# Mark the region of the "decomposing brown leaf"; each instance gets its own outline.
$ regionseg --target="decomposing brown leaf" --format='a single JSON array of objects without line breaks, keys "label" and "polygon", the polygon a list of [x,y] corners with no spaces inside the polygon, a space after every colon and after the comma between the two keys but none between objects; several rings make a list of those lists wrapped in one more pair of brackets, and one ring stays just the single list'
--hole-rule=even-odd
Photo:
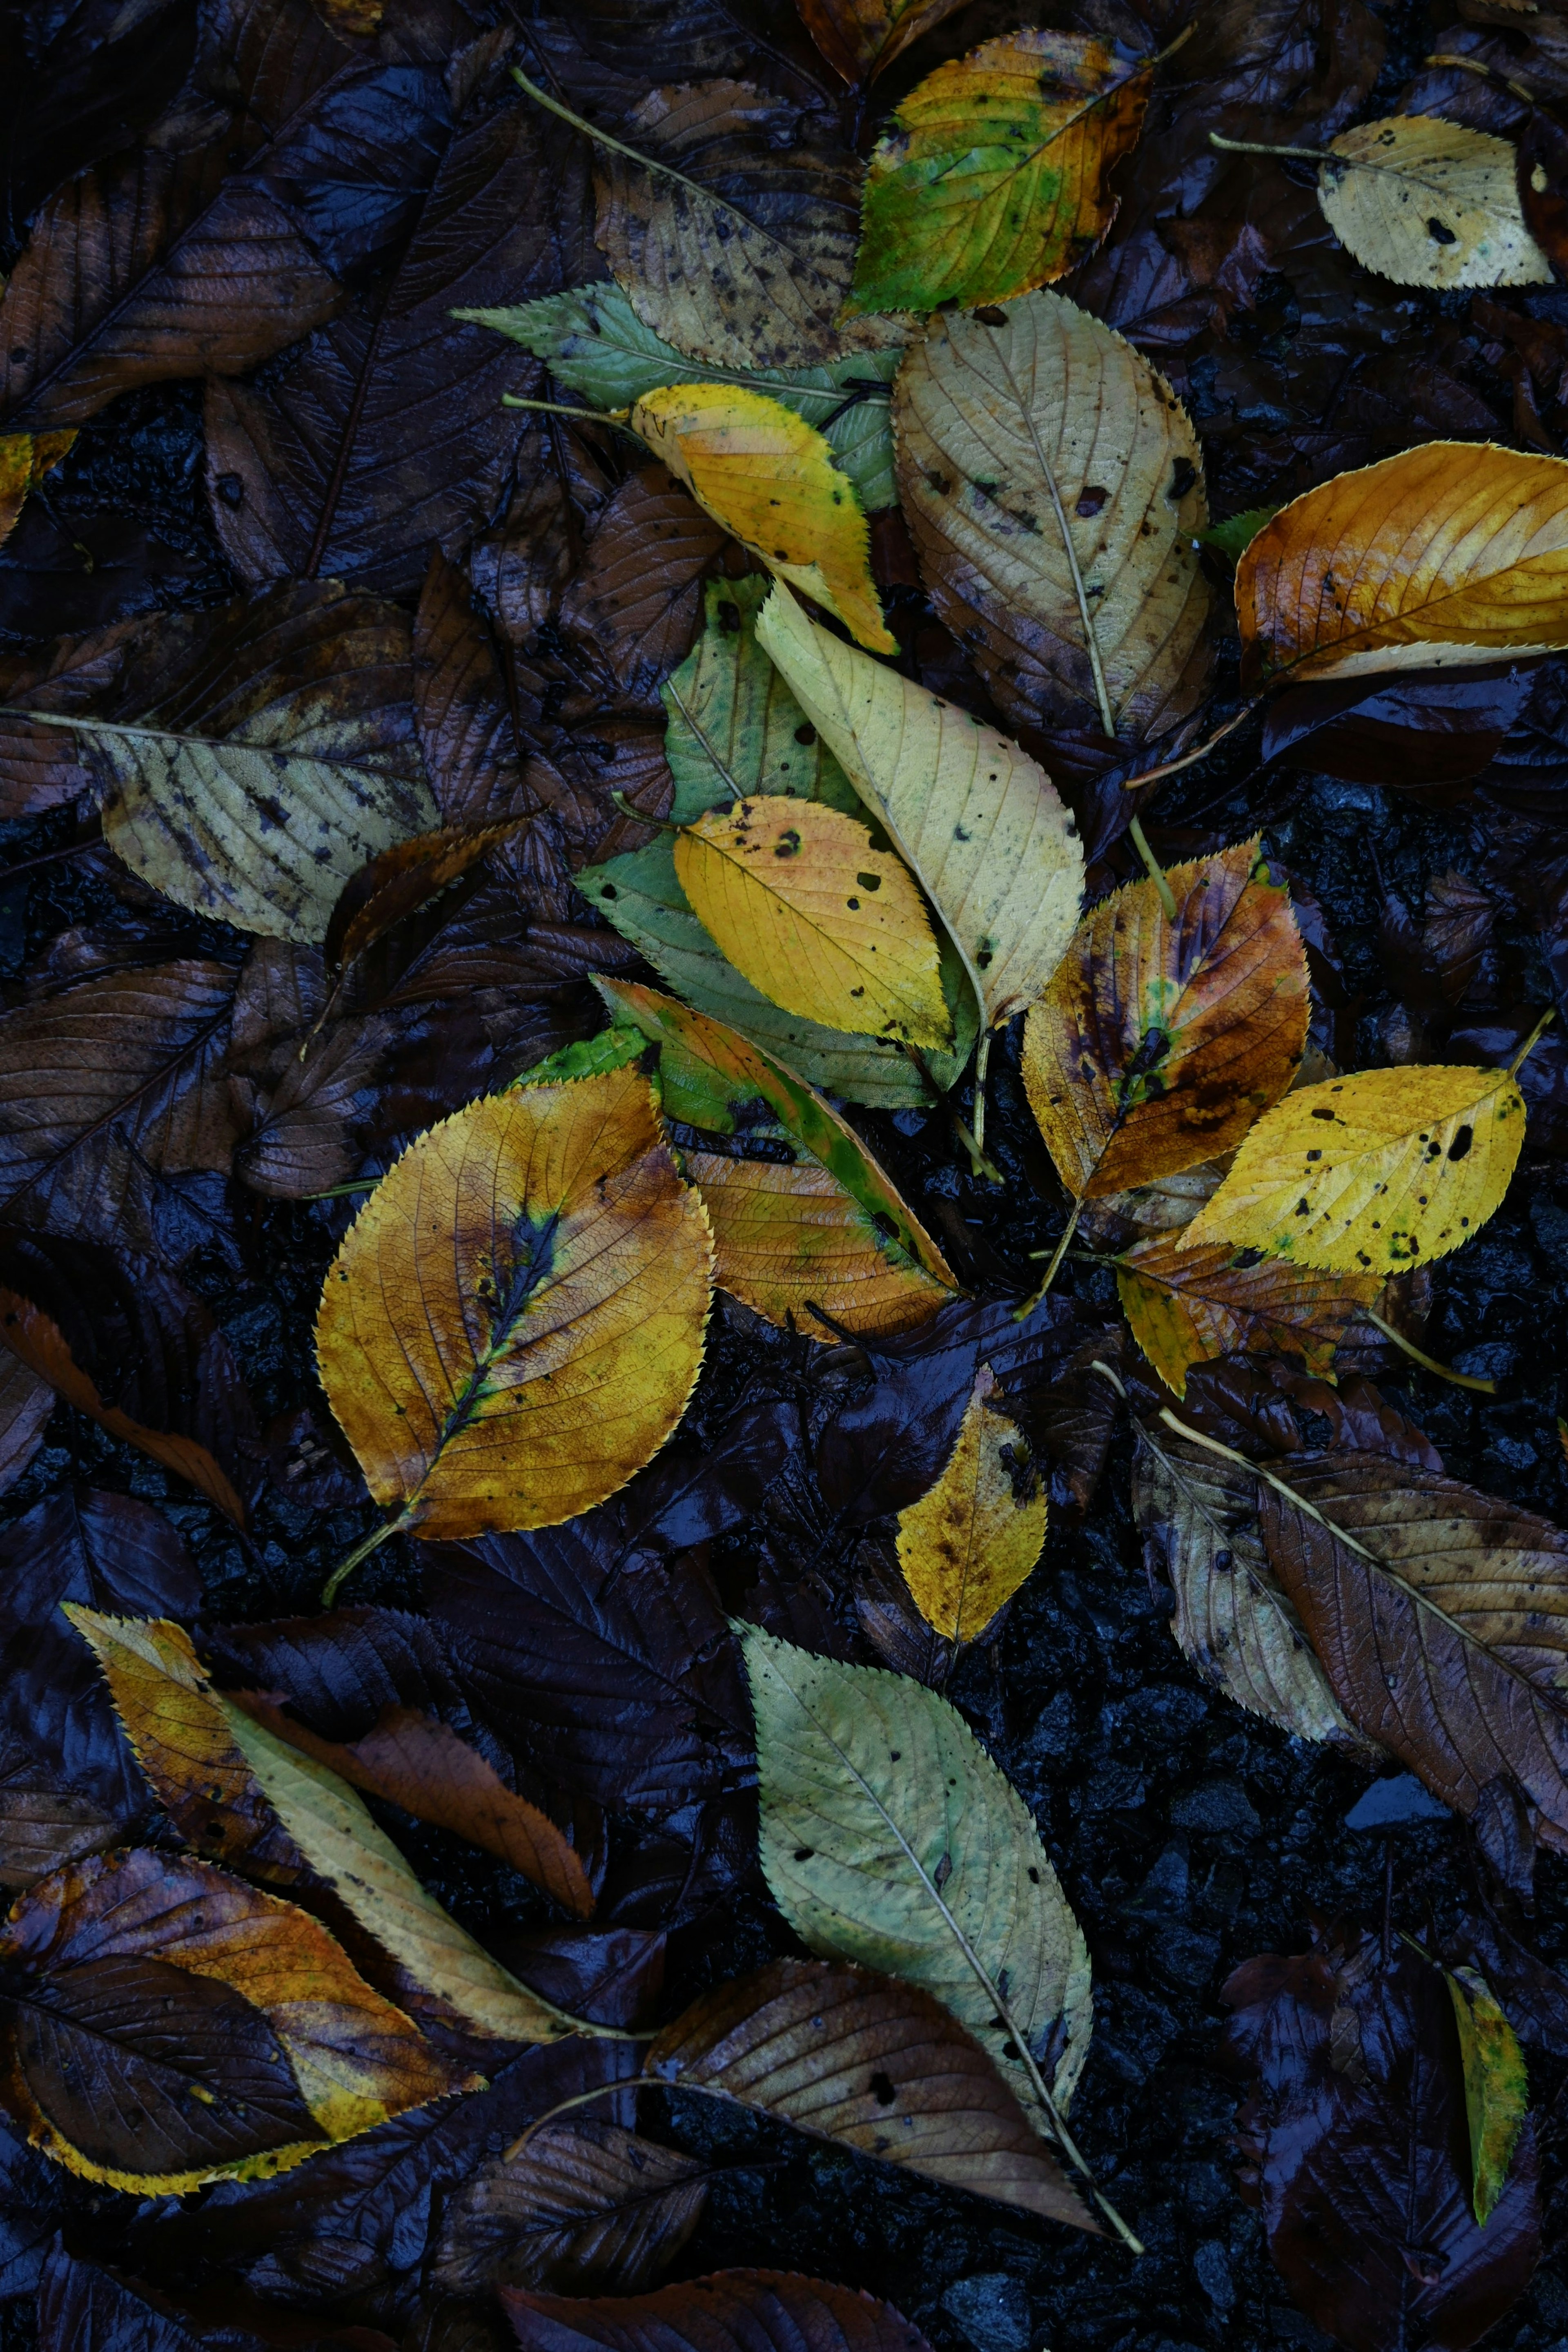
[{"label": "decomposing brown leaf", "polygon": [[578,2119],[533,2131],[465,2182],[447,2206],[434,2267],[434,2283],[449,2294],[477,2293],[491,2285],[544,2286],[575,2294],[611,2284],[620,2293],[634,2294],[674,2258],[698,2224],[706,2203],[707,2174],[697,2160],[612,2125]]}]

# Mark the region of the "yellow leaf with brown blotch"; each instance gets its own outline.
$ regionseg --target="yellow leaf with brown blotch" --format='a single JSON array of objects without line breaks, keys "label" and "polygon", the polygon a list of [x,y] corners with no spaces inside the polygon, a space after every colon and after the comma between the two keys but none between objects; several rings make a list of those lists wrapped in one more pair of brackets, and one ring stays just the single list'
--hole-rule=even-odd
[{"label": "yellow leaf with brown blotch", "polygon": [[1319,201],[1328,224],[1358,262],[1397,284],[1447,289],[1549,284],[1552,268],[1526,225],[1516,179],[1517,152],[1511,141],[1432,115],[1398,115],[1355,126],[1330,142],[1320,168]]},{"label": "yellow leaf with brown blotch", "polygon": [[1383,1282],[1375,1275],[1347,1273],[1334,1276],[1267,1258],[1227,1243],[1186,1248],[1181,1231],[1159,1234],[1124,1254],[1117,1265],[1117,1289],[1134,1337],[1154,1368],[1176,1398],[1184,1397],[1189,1367],[1236,1351],[1300,1355],[1309,1372],[1328,1377],[1337,1344],[1378,1298]]},{"label": "yellow leaf with brown blotch", "polygon": [[914,877],[891,851],[874,851],[867,826],[825,803],[760,795],[704,818],[674,838],[675,874],[698,919],[742,976],[781,1008],[839,1030],[856,1030],[941,1049],[952,1042],[952,1022],[941,988],[939,950]]},{"label": "yellow leaf with brown blotch", "polygon": [[1499,1208],[1517,1162],[1526,1129],[1524,1098],[1509,1070],[1416,1066],[1363,1071],[1294,1091],[1261,1119],[1243,1142],[1229,1174],[1179,1239],[1183,1250],[1215,1242],[1259,1249],[1302,1266],[1384,1276],[1405,1272],[1460,1247]]},{"label": "yellow leaf with brown blotch", "polygon": [[631,409],[631,425],[715,520],[779,575],[840,619],[859,643],[878,653],[895,654],[900,649],[884,625],[869,566],[869,531],[857,493],[821,433],[779,402],[743,388],[701,383],[661,387],[643,395]]},{"label": "yellow leaf with brown blotch", "polygon": [[1282,508],[1249,543],[1238,565],[1235,585],[1245,682],[1256,686],[1287,674],[1295,678],[1351,677],[1390,670],[1470,667],[1512,652],[1543,652],[1568,647],[1568,460],[1474,443],[1437,440],[1330,480]]},{"label": "yellow leaf with brown blotch", "polygon": [[951,1454],[933,1487],[899,1514],[897,1545],[900,1567],[921,1614],[936,1632],[955,1643],[974,1641],[1027,1578],[1039,1558],[1045,1538],[1049,1499],[1021,1431],[994,1400],[998,1387],[990,1365],[981,1363]]},{"label": "yellow leaf with brown blotch", "polygon": [[1176,901],[1176,920],[1167,920],[1155,883],[1144,880],[1109,895],[1085,915],[1042,1000],[1027,1016],[1022,1067],[1029,1102],[1068,1192],[1082,1199],[1111,1195],[1194,1167],[1234,1149],[1251,1124],[1290,1086],[1306,1041],[1310,993],[1304,950],[1285,888],[1272,880],[1255,837],[1207,858],[1169,867],[1166,878]]},{"label": "yellow leaf with brown blotch", "polygon": [[423,1538],[453,1538],[558,1524],[609,1497],[651,1458],[679,1421],[700,1366],[712,1279],[711,1237],[699,1198],[682,1180],[664,1139],[646,1079],[629,1068],[478,1100],[426,1132],[389,1171],[346,1235],[325,1285],[316,1330],[322,1383],[378,1503],[402,1508],[398,1525]]},{"label": "yellow leaf with brown blotch", "polygon": [[0,545],[5,543],[18,519],[28,492],[67,455],[77,436],[75,429],[35,435],[24,432],[0,436]]}]

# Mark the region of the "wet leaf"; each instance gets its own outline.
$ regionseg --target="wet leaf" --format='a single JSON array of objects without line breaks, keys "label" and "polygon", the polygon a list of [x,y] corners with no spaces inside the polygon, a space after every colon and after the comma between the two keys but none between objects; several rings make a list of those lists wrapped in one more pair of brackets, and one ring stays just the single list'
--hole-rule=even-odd
[{"label": "wet leaf", "polygon": [[1213,549],[1233,563],[1238,562],[1251,541],[1279,509],[1275,507],[1257,507],[1244,511],[1218,523],[1212,523],[1198,535],[1203,544]]},{"label": "wet leaf", "polygon": [[7,2059],[0,2096],[34,2144],[84,2177],[144,2194],[184,2191],[212,2179],[264,2177],[453,2087],[452,2073],[405,2017],[361,1979],[330,1934],[309,1916],[205,1863],[138,1847],[68,1867],[19,1896],[0,1932],[0,1958],[8,1964]]},{"label": "wet leaf", "polygon": [[802,19],[824,58],[850,84],[873,79],[887,69],[921,35],[934,28],[959,5],[961,0],[796,0]]},{"label": "wet leaf", "polygon": [[936,1999],[913,1987],[850,1965],[785,1959],[706,1994],[653,2040],[644,2063],[648,2076],[677,2087],[696,2084],[867,2156],[1084,2230],[1096,2228],[986,2053]]},{"label": "wet leaf", "polygon": [[1244,677],[1357,677],[1385,670],[1476,667],[1512,650],[1549,651],[1568,643],[1568,461],[1487,446],[1435,440],[1326,483],[1281,509],[1248,546],[1237,569],[1236,599],[1242,639]]},{"label": "wet leaf", "polygon": [[1048,283],[1086,258],[1105,234],[1115,209],[1109,174],[1137,140],[1153,80],[1147,61],[1131,67],[1099,40],[1076,34],[1027,29],[991,41],[935,69],[901,101],[867,168],[862,232],[850,306],[853,311],[934,310],[945,303],[998,304]]},{"label": "wet leaf", "polygon": [[0,1493],[13,1484],[25,1471],[37,1450],[55,1405],[55,1392],[47,1382],[27,1368],[19,1358],[8,1353],[0,1354]]},{"label": "wet leaf", "polygon": [[701,383],[655,390],[640,398],[631,410],[631,425],[716,520],[776,572],[843,621],[858,642],[885,654],[899,650],[883,624],[870,572],[867,526],[852,485],[836,466],[831,446],[812,425],[763,394]]},{"label": "wet leaf", "polygon": [[937,945],[915,884],[897,856],[874,849],[867,825],[820,803],[761,796],[698,820],[681,833],[674,845],[674,873],[693,909],[731,964],[784,1011],[844,1031],[855,1024],[915,1046],[948,1046],[953,1031],[942,992]]},{"label": "wet leaf", "polygon": [[[376,1498],[425,1537],[456,1537],[565,1520],[613,1493],[661,1444],[680,1417],[700,1363],[711,1278],[711,1244],[700,1202],[682,1182],[661,1137],[647,1083],[629,1069],[555,1087],[540,1087],[480,1101],[433,1129],[394,1165],[349,1232],[325,1286],[317,1332],[321,1379]],[[419,1245],[432,1222],[457,1243],[439,1255]]]},{"label": "wet leaf", "polygon": [[519,307],[455,312],[507,335],[546,362],[557,382],[601,410],[628,408],[659,386],[727,384],[767,395],[820,431],[868,511],[896,505],[888,389],[898,362],[898,350],[857,352],[811,367],[719,370],[686,356],[642,321],[619,286],[608,281],[547,296]]},{"label": "wet leaf", "polygon": [[893,403],[901,499],[936,611],[967,646],[1005,718],[1016,724],[1092,723],[1136,743],[1175,726],[1201,698],[1213,656],[1206,632],[1211,595],[1191,541],[1207,522],[1201,452],[1185,412],[1164,380],[1124,338],[1059,296],[1036,291],[1004,310],[998,321],[963,311],[937,319],[901,366]]},{"label": "wet leaf", "polygon": [[1039,2131],[1049,2130],[1033,2056],[1057,2027],[1064,2041],[1053,2070],[1057,2102],[1071,2095],[1092,2026],[1088,1953],[1026,1807],[946,1701],[903,1677],[812,1655],[753,1627],[743,1638],[758,1726],[762,1862],[771,1891],[792,1926],[815,1950],[892,1973],[933,1993],[977,2036]]},{"label": "wet leaf", "polygon": [[1528,2083],[1524,2058],[1511,2026],[1483,1979],[1473,1968],[1464,1967],[1447,1975],[1460,2043],[1471,2160],[1471,2200],[1477,2222],[1484,2227],[1506,2189],[1519,2137],[1528,2115]]},{"label": "wet leaf", "polygon": [[530,820],[518,816],[489,824],[450,826],[396,843],[372,858],[344,886],[334,905],[322,943],[329,970],[343,969],[400,921],[455,883],[482,857]]},{"label": "wet leaf", "polygon": [[716,1282],[771,1319],[831,1339],[809,1311],[815,1305],[859,1332],[887,1334],[925,1320],[950,1297],[955,1282],[942,1255],[852,1128],[829,1104],[735,1033],[651,989],[601,981],[600,991],[617,1015],[659,1048],[658,1088],[664,1115],[695,1130],[679,1149],[684,1171],[701,1193],[713,1228]]},{"label": "wet leaf", "polygon": [[1080,1198],[1103,1197],[1193,1168],[1236,1147],[1254,1121],[1290,1085],[1307,1036],[1308,979],[1305,955],[1286,890],[1271,880],[1254,840],[1166,871],[1178,912],[1172,926],[1152,881],[1130,885],[1098,903],[1081,922],[1071,948],[1026,1025],[1022,1070],[1030,1104],[1068,1191]]},{"label": "wet leaf", "polygon": [[1398,115],[1358,126],[1330,142],[1320,174],[1319,199],[1330,226],[1357,261],[1400,285],[1443,287],[1493,287],[1551,282],[1552,268],[1526,226],[1516,184],[1514,147],[1507,141],[1434,115]]},{"label": "wet leaf", "polygon": [[0,436],[0,545],[9,536],[30,490],[67,456],[77,437],[74,430],[36,435],[28,433]]},{"label": "wet leaf", "polygon": [[1324,1931],[1308,1955],[1252,1958],[1229,1977],[1222,1995],[1235,2015],[1225,2034],[1228,2054],[1250,2084],[1239,2118],[1243,2195],[1260,2209],[1271,2258],[1302,2310],[1351,2352],[1400,2352],[1416,2339],[1461,2348],[1474,2343],[1521,2294],[1537,2260],[1539,2235],[1533,2138],[1522,2140],[1505,2196],[1484,2231],[1473,2219],[1469,2193],[1463,2075],[1443,1973],[1401,1940],[1382,1958],[1376,1937],[1350,1926]]},{"label": "wet leaf", "polygon": [[1455,1251],[1496,1212],[1511,1181],[1524,1138],[1526,1107],[1509,1071],[1442,1066],[1370,1070],[1297,1089],[1269,1111],[1243,1139],[1230,1172],[1177,1241],[1178,1251],[1218,1243],[1260,1249],[1301,1266],[1384,1276]]},{"label": "wet leaf", "polygon": [[1065,951],[1082,894],[1082,859],[1074,821],[1040,766],[1004,738],[882,665],[844,646],[809,619],[782,588],[772,594],[758,623],[758,636],[872,814],[881,821],[925,889],[958,949],[988,1026],[1002,1024],[1038,997]]},{"label": "wet leaf", "polygon": [[446,2210],[432,2273],[445,2293],[477,2293],[491,2285],[546,2286],[577,2294],[607,2284],[622,2294],[636,2294],[677,2255],[703,2217],[708,2174],[696,2159],[612,2125],[576,2120],[549,2126],[526,2138],[465,2181]]},{"label": "wet leaf", "polygon": [[1377,1303],[1383,1286],[1377,1274],[1328,1276],[1269,1258],[1260,1262],[1253,1251],[1227,1243],[1186,1247],[1185,1228],[1171,1235],[1157,1234],[1124,1254],[1117,1265],[1117,1292],[1137,1343],[1172,1392],[1184,1397],[1189,1365],[1239,1351],[1299,1355],[1310,1373],[1331,1375],[1336,1346],[1349,1331],[1365,1321],[1361,1310]]},{"label": "wet leaf", "polygon": [[929,1492],[899,1514],[898,1557],[908,1587],[925,1621],[946,1639],[957,1643],[976,1640],[1037,1564],[1045,1538],[1049,1497],[1022,1433],[996,1398],[996,1381],[988,1365],[982,1365],[947,1463]]},{"label": "wet leaf", "polygon": [[193,2352],[193,2347],[222,2347],[222,2352],[396,2352],[392,2339],[379,2331],[282,2313],[233,2285],[190,2287],[188,2299],[68,2252],[57,2246],[43,2266],[38,2303],[39,2343],[44,2352],[112,2352],[116,2345],[136,2344],[139,2352]]},{"label": "wet leaf", "polygon": [[632,2298],[564,2300],[504,2288],[501,2297],[523,2352],[556,2352],[565,2333],[573,2348],[598,2346],[610,2352],[927,2352],[924,2338],[891,2305],[855,2291],[790,2273],[734,2269]]}]

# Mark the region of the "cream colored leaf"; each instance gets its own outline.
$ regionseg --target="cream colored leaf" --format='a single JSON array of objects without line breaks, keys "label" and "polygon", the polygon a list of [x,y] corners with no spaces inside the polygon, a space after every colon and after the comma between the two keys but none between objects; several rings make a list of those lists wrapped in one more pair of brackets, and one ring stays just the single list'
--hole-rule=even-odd
[{"label": "cream colored leaf", "polygon": [[956,311],[933,320],[926,341],[906,354],[896,381],[894,408],[901,503],[917,544],[923,576],[939,614],[970,652],[1004,715],[1017,723],[1087,722],[1136,742],[1172,728],[1201,699],[1213,657],[1206,631],[1211,596],[1192,540],[1207,524],[1201,452],[1189,420],[1167,383],[1122,336],[1060,296],[1038,290],[996,311]]},{"label": "cream colored leaf", "polygon": [[1448,289],[1549,284],[1552,269],[1525,224],[1516,184],[1516,149],[1504,139],[1433,116],[1410,114],[1359,125],[1332,141],[1320,173],[1319,200],[1325,217],[1344,246],[1364,267],[1398,284]]},{"label": "cream colored leaf", "polygon": [[949,1459],[933,1487],[898,1515],[897,1555],[909,1590],[927,1623],[950,1642],[971,1642],[979,1636],[1036,1565],[1045,1538],[1049,1499],[1020,1430],[993,1401],[997,1384],[989,1364],[981,1365]]},{"label": "cream colored leaf", "polygon": [[1013,742],[810,622],[786,589],[777,588],[758,620],[758,637],[811,721],[923,886],[963,957],[988,1024],[1004,1023],[1040,995],[1072,938],[1082,887],[1083,860],[1075,822],[1042,769]]}]

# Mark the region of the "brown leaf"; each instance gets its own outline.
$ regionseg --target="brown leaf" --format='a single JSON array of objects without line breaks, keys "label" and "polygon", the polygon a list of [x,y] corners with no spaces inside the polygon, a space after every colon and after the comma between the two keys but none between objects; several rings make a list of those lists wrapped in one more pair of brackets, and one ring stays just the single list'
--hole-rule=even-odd
[{"label": "brown leaf", "polygon": [[593,1895],[579,1855],[547,1814],[506,1786],[491,1764],[448,1727],[413,1706],[386,1710],[371,1731],[350,1742],[324,1739],[289,1712],[280,1693],[234,1693],[235,1703],[277,1735],[356,1786],[490,1852],[540,1886],[579,1919],[592,1916]]},{"label": "brown leaf", "polygon": [[515,734],[495,645],[466,577],[438,551],[431,559],[414,625],[413,654],[416,713],[426,765],[442,814],[449,825],[488,822],[514,809],[528,809],[534,799],[522,786]]},{"label": "brown leaf", "polygon": [[845,81],[856,85],[881,76],[917,39],[963,5],[963,0],[796,0],[800,16],[821,52]]},{"label": "brown leaf", "polygon": [[530,821],[526,814],[484,824],[453,825],[400,842],[368,862],[344,887],[334,907],[323,946],[328,970],[339,973],[397,924],[459,880],[481,857]]},{"label": "brown leaf", "polygon": [[1330,1374],[1338,1342],[1363,1319],[1362,1310],[1375,1304],[1385,1286],[1380,1276],[1326,1275],[1219,1244],[1183,1248],[1179,1234],[1156,1234],[1125,1254],[1117,1264],[1117,1289],[1137,1343],[1175,1395],[1184,1396],[1190,1364],[1239,1351],[1299,1355],[1311,1373]]},{"label": "brown leaf", "polygon": [[697,2225],[706,2205],[707,2173],[695,2159],[612,2125],[581,2121],[551,2125],[526,2137],[465,2182],[446,2209],[432,2273],[434,2285],[450,2294],[480,2293],[489,2285],[543,2286],[578,2294],[601,2285],[634,2294],[674,2259]]},{"label": "brown leaf", "polygon": [[697,2084],[859,2152],[1033,2213],[1090,2231],[1098,2229],[987,2054],[941,2002],[919,1990],[843,1962],[779,1960],[751,1976],[707,1993],[654,2040],[644,2062],[648,2075],[674,2085]]},{"label": "brown leaf", "polygon": [[735,2269],[635,2297],[567,2299],[502,2288],[501,2297],[523,2352],[554,2352],[567,2328],[578,2346],[601,2346],[605,2352],[927,2352],[925,2340],[892,2305],[861,2293],[794,2273]]},{"label": "brown leaf", "polygon": [[646,467],[630,475],[594,521],[584,549],[582,568],[561,599],[559,621],[603,667],[611,695],[621,708],[639,707],[663,715],[657,688],[690,650],[701,610],[703,578],[727,541],[727,533],[684,489],[672,486],[663,467]]},{"label": "brown leaf", "polygon": [[55,1393],[47,1382],[30,1370],[18,1358],[7,1354],[0,1358],[0,1493],[21,1476],[37,1450],[55,1404]]},{"label": "brown leaf", "polygon": [[67,1786],[61,1775],[19,1739],[0,1739],[0,1885],[26,1888],[64,1866],[118,1842],[122,1823],[89,1797]]}]

